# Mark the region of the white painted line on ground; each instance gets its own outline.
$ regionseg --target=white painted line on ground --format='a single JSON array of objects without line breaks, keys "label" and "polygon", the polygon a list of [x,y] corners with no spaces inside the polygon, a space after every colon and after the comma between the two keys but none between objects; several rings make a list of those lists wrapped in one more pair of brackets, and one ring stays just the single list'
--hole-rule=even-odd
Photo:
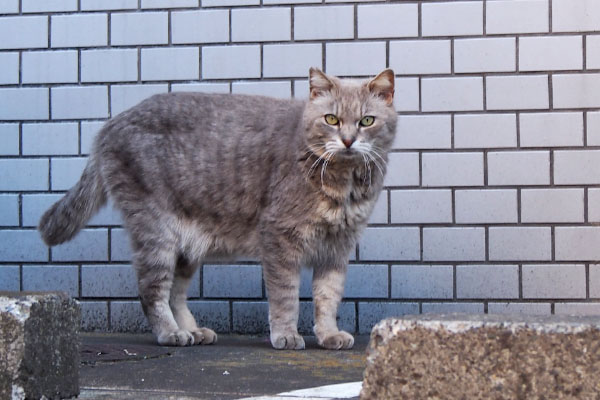
[{"label": "white painted line on ground", "polygon": [[292,399],[313,400],[349,399],[354,398],[359,396],[362,386],[362,381],[356,382],[337,384],[324,386],[281,393],[271,396],[264,396],[241,399],[242,400],[288,400]]}]

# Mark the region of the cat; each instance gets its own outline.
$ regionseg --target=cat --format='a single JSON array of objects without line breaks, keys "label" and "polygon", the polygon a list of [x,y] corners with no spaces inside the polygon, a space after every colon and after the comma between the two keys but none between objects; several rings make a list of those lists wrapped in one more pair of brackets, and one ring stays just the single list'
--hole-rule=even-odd
[{"label": "cat", "polygon": [[336,315],[343,291],[348,259],[382,189],[388,154],[395,136],[397,115],[393,106],[394,72],[388,68],[372,79],[363,81],[341,79],[311,67],[309,74],[309,97],[305,101],[244,95],[189,93],[172,93],[155,95],[109,120],[98,133],[87,164],[78,183],[72,188],[42,216],[38,228],[46,244],[53,246],[71,239],[109,198],[121,212],[130,238],[142,307],[159,344],[179,346],[215,343],[218,337],[211,329],[198,326],[187,306],[187,288],[198,265],[208,257],[232,257],[242,255],[259,259],[262,265],[269,306],[270,342],[275,349],[304,349],[305,341],[297,332],[301,266],[313,267],[314,331],[319,345],[328,349],[347,349],[353,346],[354,336],[337,328]]}]

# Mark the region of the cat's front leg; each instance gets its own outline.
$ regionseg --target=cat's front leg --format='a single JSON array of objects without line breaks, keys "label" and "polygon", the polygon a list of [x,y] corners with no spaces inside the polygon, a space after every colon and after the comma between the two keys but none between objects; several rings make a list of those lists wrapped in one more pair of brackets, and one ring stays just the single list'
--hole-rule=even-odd
[{"label": "cat's front leg", "polygon": [[263,260],[263,269],[269,304],[269,312],[270,340],[273,347],[277,349],[293,349],[297,350],[305,348],[305,343],[303,338],[299,334],[297,330],[299,309],[299,295],[300,269],[298,266],[285,263]]},{"label": "cat's front leg", "polygon": [[315,322],[314,331],[319,345],[328,349],[349,349],[353,347],[354,339],[352,335],[344,331],[338,329],[336,320],[338,307],[342,298],[347,267],[344,265],[337,267],[314,268],[313,277],[313,288],[314,318]]}]

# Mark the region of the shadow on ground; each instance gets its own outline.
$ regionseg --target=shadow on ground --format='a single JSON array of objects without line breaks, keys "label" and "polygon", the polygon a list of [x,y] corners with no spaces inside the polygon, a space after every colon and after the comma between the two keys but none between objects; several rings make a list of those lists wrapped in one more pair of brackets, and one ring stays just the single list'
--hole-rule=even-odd
[{"label": "shadow on ground", "polygon": [[151,335],[111,334],[82,334],[82,364],[80,370],[81,399],[231,399],[272,394],[311,387],[362,380],[365,366],[365,349],[368,343],[368,336],[357,337],[354,349],[346,351],[330,351],[319,348],[314,338],[307,338],[307,348],[302,351],[278,351],[271,348],[267,338],[230,335],[220,335],[217,345],[176,348],[158,346]]}]

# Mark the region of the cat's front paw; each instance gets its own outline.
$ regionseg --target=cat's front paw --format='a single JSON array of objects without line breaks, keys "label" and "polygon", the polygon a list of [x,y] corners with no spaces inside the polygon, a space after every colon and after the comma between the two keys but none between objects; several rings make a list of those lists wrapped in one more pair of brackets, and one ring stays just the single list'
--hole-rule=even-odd
[{"label": "cat's front paw", "polygon": [[176,331],[166,333],[158,336],[158,344],[165,346],[190,346],[194,344],[194,335],[189,331],[180,329]]},{"label": "cat's front paw", "polygon": [[339,331],[332,334],[326,335],[322,338],[318,338],[318,344],[327,349],[335,350],[346,349],[351,349],[354,344],[354,339],[352,335],[344,331]]},{"label": "cat's front paw", "polygon": [[276,349],[281,349],[300,350],[305,348],[305,343],[303,338],[296,332],[286,332],[279,334],[274,334],[272,333],[270,338],[272,346]]},{"label": "cat's front paw", "polygon": [[217,342],[217,335],[212,329],[202,327],[196,329],[191,332],[194,338],[194,344],[199,345],[206,345],[213,344]]}]

